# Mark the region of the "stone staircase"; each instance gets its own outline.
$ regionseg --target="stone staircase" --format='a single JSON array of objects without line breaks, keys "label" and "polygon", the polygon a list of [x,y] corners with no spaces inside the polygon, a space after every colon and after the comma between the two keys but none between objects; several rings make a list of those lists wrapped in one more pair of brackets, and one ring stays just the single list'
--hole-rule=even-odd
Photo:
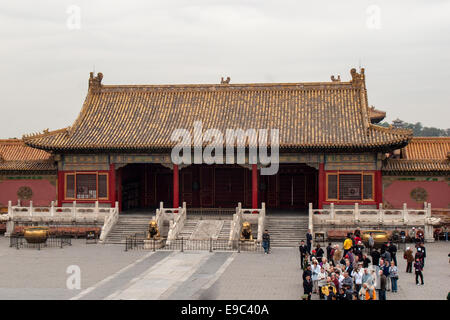
[{"label": "stone staircase", "polygon": [[148,225],[150,220],[154,218],[154,214],[144,214],[140,215],[134,214],[127,214],[119,215],[119,220],[108,235],[105,242],[107,244],[124,244],[126,236],[135,234],[136,233],[146,233],[148,229]]},{"label": "stone staircase", "polygon": [[185,239],[189,239],[192,234],[196,228],[198,221],[201,221],[197,219],[189,219],[189,218],[185,220],[184,226],[180,233],[178,234],[178,238],[181,239],[181,238]]},{"label": "stone staircase", "polygon": [[270,235],[271,241],[271,247],[296,247],[300,241],[306,239],[306,234],[308,227],[308,216],[299,214],[300,215],[284,215],[275,214],[271,215],[266,215],[266,225],[265,230],[267,228]]},{"label": "stone staircase", "polygon": [[218,240],[229,240],[231,227],[231,220],[224,220],[224,222],[221,230],[218,237]]}]

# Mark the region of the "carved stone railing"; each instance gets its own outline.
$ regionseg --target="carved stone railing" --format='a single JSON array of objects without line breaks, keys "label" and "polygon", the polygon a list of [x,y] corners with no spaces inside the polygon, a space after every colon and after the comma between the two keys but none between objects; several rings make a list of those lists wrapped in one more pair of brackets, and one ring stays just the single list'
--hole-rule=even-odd
[{"label": "carved stone railing", "polygon": [[[169,229],[167,237],[167,244],[170,244],[171,241],[177,239],[178,235],[184,227],[185,222],[187,217],[186,202],[183,202],[183,207],[175,208],[163,208],[161,203],[159,218],[164,217],[168,218],[171,217],[174,219],[169,219]],[[158,218],[157,221],[158,223]]]},{"label": "carved stone railing", "polygon": [[240,238],[241,227],[243,221],[242,216],[242,212],[241,203],[238,203],[238,207],[236,208],[236,212],[233,216],[233,219],[231,223],[230,233],[229,240],[229,244],[231,247],[234,243],[235,245]]},{"label": "carved stone railing", "polygon": [[118,204],[116,201],[116,206],[112,208],[99,207],[98,200],[93,207],[81,207],[74,201],[71,206],[63,207],[56,207],[52,200],[50,207],[34,207],[32,200],[28,206],[21,206],[20,201],[19,200],[18,204],[13,206],[11,200],[8,203],[8,213],[0,216],[0,221],[4,221],[7,222],[7,230],[5,234],[7,237],[13,232],[15,223],[20,222],[54,223],[101,223],[105,224],[107,218],[115,214],[118,214]]},{"label": "carved stone railing", "polygon": [[380,202],[379,209],[372,209],[360,208],[357,202],[353,208],[336,208],[333,202],[328,209],[313,209],[311,202],[309,205],[309,229],[312,231],[315,226],[326,226],[330,227],[347,226],[370,226],[377,225],[381,227],[394,227],[425,226],[425,239],[431,241],[433,238],[433,226],[439,223],[440,219],[436,218],[431,218],[431,204],[424,202],[424,209],[408,209],[405,203],[402,209],[384,209]]},{"label": "carved stone railing", "polygon": [[114,226],[117,222],[119,218],[119,205],[116,201],[114,210],[107,216],[105,217],[104,224],[102,227],[99,239],[100,243],[104,243],[108,235]]}]

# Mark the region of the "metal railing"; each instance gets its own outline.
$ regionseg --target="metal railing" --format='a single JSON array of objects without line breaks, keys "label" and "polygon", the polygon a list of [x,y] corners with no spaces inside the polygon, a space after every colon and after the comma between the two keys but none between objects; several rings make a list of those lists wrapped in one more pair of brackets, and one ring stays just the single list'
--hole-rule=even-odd
[{"label": "metal railing", "polygon": [[215,220],[231,220],[232,216],[235,212],[235,208],[189,208],[187,211],[187,215],[191,217],[195,216],[197,219],[204,220],[214,219]]},{"label": "metal railing", "polygon": [[18,249],[24,248],[28,248],[40,250],[44,248],[62,248],[65,246],[70,246],[72,245],[71,241],[71,237],[67,236],[52,236],[48,237],[44,243],[28,243],[24,236],[11,235],[10,240],[10,247]]},{"label": "metal railing", "polygon": [[148,250],[155,251],[159,250],[174,251],[178,251],[182,252],[187,251],[207,251],[211,252],[218,251],[249,252],[264,252],[260,242],[256,241],[232,241],[220,239],[186,239],[180,238],[169,241],[166,238],[146,240],[146,234],[139,233],[127,237],[125,240],[125,251],[134,250]]}]

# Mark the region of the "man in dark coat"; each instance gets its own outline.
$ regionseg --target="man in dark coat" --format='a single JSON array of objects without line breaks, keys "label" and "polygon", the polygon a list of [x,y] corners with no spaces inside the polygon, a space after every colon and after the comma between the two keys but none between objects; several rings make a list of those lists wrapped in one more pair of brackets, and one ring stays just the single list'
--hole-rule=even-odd
[{"label": "man in dark coat", "polygon": [[375,248],[374,248],[371,253],[370,256],[371,254],[373,265],[375,265],[375,266],[379,264],[380,255],[379,251]]},{"label": "man in dark coat", "polygon": [[362,261],[363,263],[363,268],[368,268],[370,263],[371,263],[371,261],[364,253]]},{"label": "man in dark coat", "polygon": [[329,242],[328,246],[326,248],[326,253],[327,261],[330,262],[332,261],[332,256],[331,251],[332,253],[333,249],[331,242]]},{"label": "man in dark coat", "polygon": [[418,278],[420,277],[421,281],[421,285],[424,285],[423,275],[422,270],[423,272],[423,267],[421,261],[418,259],[416,259],[416,261],[414,264],[415,273],[416,277],[415,276],[416,285],[420,285],[419,284]]},{"label": "man in dark coat", "polygon": [[419,244],[417,248],[417,251],[422,253],[422,267],[424,267],[425,263],[426,254],[426,250],[423,242],[419,243]]},{"label": "man in dark coat", "polygon": [[310,276],[308,275],[307,275],[303,282],[304,295],[308,295],[308,300],[311,300],[311,296],[313,288],[313,284]]},{"label": "man in dark coat", "polygon": [[308,249],[304,242],[304,240],[301,240],[299,247],[300,257],[301,267],[303,266],[303,262],[306,254],[308,251]]},{"label": "man in dark coat", "polygon": [[323,261],[322,260],[323,254],[324,256],[324,252],[323,250],[320,246],[320,244],[317,244],[316,251],[316,257],[319,262]]},{"label": "man in dark coat", "polygon": [[304,282],[304,280],[305,280],[307,276],[311,277],[312,276],[311,265],[309,264],[306,269],[303,273],[302,277]]},{"label": "man in dark coat", "polygon": [[395,266],[397,266],[397,261],[396,257],[397,249],[396,245],[392,242],[391,241],[388,247],[388,250],[391,256],[391,258],[394,262]]},{"label": "man in dark coat", "polygon": [[311,231],[309,228],[307,234],[306,232],[306,237],[308,253],[311,255],[312,240],[312,236]]},{"label": "man in dark coat", "polygon": [[265,254],[269,254],[270,252],[270,234],[269,234],[267,229],[266,229],[263,234],[262,237],[262,247],[264,248]]},{"label": "man in dark coat", "polygon": [[386,294],[387,278],[381,269],[379,272],[379,275],[380,286],[379,293],[379,300],[386,300]]}]

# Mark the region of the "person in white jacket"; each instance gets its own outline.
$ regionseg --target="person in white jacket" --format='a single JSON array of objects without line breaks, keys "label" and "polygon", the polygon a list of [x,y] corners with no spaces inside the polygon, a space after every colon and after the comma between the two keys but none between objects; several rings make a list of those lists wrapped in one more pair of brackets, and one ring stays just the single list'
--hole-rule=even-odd
[{"label": "person in white jacket", "polygon": [[364,274],[364,273],[360,265],[359,265],[352,271],[351,275],[354,280],[355,286],[355,292],[359,292],[361,288],[362,284],[362,278]]},{"label": "person in white jacket", "polygon": [[312,275],[311,279],[313,283],[313,293],[318,293],[318,275],[320,272],[320,268],[321,268],[316,259],[314,259],[311,268]]},{"label": "person in white jacket", "polygon": [[321,300],[325,298],[324,297],[322,291],[322,287],[326,285],[327,283],[327,277],[328,275],[324,268],[325,267],[321,267],[320,271],[318,275],[318,285],[319,295]]}]

